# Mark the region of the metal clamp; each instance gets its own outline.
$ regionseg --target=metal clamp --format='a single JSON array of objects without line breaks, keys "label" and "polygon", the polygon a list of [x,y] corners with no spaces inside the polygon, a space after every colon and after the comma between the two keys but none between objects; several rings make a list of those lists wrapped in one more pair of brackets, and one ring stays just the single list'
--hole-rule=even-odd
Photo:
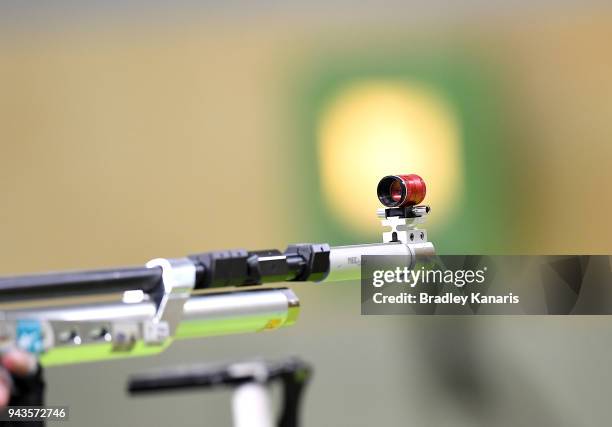
[{"label": "metal clamp", "polygon": [[418,228],[418,225],[425,221],[425,217],[408,218],[394,217],[390,217],[381,220],[383,227],[390,227],[390,231],[383,232],[383,242],[386,243],[399,241],[406,244],[427,243],[427,234],[426,230]]},{"label": "metal clamp", "polygon": [[194,263],[188,258],[170,259],[158,258],[150,261],[146,264],[146,268],[162,268],[163,293],[157,299],[157,310],[153,318],[149,321],[144,322],[143,329],[143,339],[146,344],[160,345],[169,338],[173,336],[182,318],[184,304],[189,298],[196,282],[196,268]]}]

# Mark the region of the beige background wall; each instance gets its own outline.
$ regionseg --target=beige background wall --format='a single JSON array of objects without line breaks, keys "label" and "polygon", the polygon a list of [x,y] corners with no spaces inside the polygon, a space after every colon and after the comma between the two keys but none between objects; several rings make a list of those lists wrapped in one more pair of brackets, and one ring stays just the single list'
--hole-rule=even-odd
[{"label": "beige background wall", "polygon": [[[58,10],[22,11],[20,6],[0,7],[0,166],[0,274],[137,264],[156,256],[177,256],[221,247],[282,248],[287,242],[308,240],[301,226],[306,220],[290,208],[300,204],[300,194],[291,193],[292,145],[297,139],[295,86],[319,57],[348,50],[399,49],[406,44],[471,46],[499,66],[522,179],[517,182],[518,210],[522,231],[510,244],[517,251],[539,253],[610,253],[612,249],[612,197],[610,193],[612,149],[612,62],[609,50],[612,13],[593,6],[548,6],[499,10],[478,2],[461,9],[448,3],[443,7],[318,5],[288,9],[239,9],[183,4],[175,9],[140,14],[138,9],[69,7],[62,3]],[[296,286],[304,307],[299,324],[290,329],[258,335],[226,337],[179,343],[157,358],[49,369],[49,403],[71,405],[73,425],[226,425],[229,421],[229,393],[186,395],[131,401],[123,393],[126,375],[154,366],[251,357],[299,354],[316,365],[316,376],[306,402],[305,425],[503,425],[606,425],[610,415],[610,320],[606,318],[487,318],[461,319],[406,317],[359,317],[357,285],[339,284],[326,287]],[[223,207],[240,203],[248,208],[246,219],[225,213]]]}]

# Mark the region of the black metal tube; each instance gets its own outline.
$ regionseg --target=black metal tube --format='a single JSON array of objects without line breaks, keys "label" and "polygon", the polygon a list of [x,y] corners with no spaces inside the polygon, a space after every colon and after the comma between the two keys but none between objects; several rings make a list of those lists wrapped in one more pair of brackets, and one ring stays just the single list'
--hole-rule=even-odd
[{"label": "black metal tube", "polygon": [[161,281],[161,268],[150,269],[145,267],[131,267],[121,269],[88,271],[62,272],[0,278],[0,301],[4,302],[8,299],[19,299],[19,296],[31,298],[35,295],[41,297],[68,296],[78,294],[90,294],[104,292],[120,292],[128,290],[140,289],[146,292],[151,291]]},{"label": "black metal tube", "polygon": [[220,386],[233,386],[249,382],[262,380],[255,377],[254,373],[248,370],[242,371],[232,370],[234,366],[252,363],[257,364],[266,371],[265,381],[269,382],[277,379],[281,379],[286,375],[290,375],[290,380],[296,381],[294,374],[299,371],[309,376],[311,372],[311,366],[297,358],[291,358],[281,361],[268,361],[240,362],[236,364],[222,365],[199,365],[187,367],[170,368],[131,376],[128,381],[127,389],[130,394],[135,395],[194,388],[208,388]]},{"label": "black metal tube", "polygon": [[[105,293],[122,292],[129,290],[141,290],[145,292],[151,292],[161,281],[162,273],[161,268],[127,267],[122,269],[64,272],[50,273],[0,278],[0,303],[17,301],[25,299],[36,299],[41,298],[64,297]],[[199,265],[195,273],[200,276],[204,270]]]}]

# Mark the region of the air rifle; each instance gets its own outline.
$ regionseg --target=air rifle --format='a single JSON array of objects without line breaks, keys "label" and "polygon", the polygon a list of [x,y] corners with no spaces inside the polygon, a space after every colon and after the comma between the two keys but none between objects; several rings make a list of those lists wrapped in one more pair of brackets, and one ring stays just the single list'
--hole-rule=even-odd
[{"label": "air rifle", "polygon": [[429,211],[429,206],[420,205],[426,194],[425,182],[417,175],[389,175],[380,180],[377,189],[378,198],[385,207],[377,210],[377,215],[389,230],[383,233],[383,243],[331,247],[325,243],[290,244],[285,251],[271,250],[248,251],[243,249],[207,252],[176,259],[157,258],[150,261],[144,266],[92,271],[61,272],[0,278],[0,347],[16,346],[39,355],[42,365],[53,365],[154,354],[163,350],[174,340],[227,334],[264,331],[292,325],[297,319],[300,306],[298,297],[286,286],[257,289],[257,285],[284,282],[324,282],[360,278],[361,257],[365,255],[404,255],[413,267],[418,257],[434,255],[434,246],[427,239],[426,230],[419,228]]}]

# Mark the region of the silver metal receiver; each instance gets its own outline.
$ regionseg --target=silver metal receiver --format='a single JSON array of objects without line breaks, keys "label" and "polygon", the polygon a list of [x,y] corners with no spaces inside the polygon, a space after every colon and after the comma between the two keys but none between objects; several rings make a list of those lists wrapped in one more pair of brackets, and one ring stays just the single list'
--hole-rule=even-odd
[{"label": "silver metal receiver", "polygon": [[158,314],[158,304],[146,294],[140,301],[125,301],[122,294],[92,300],[80,298],[58,301],[53,300],[39,301],[32,308],[0,306],[0,312],[4,312],[4,319],[0,323],[0,346],[17,344],[21,347],[39,353],[41,362],[45,365],[65,364],[159,353],[171,343],[171,338],[181,339],[272,330],[293,324],[297,319],[299,312],[299,300],[292,290],[286,288],[258,289],[192,295],[181,307],[181,320],[171,337],[162,342],[156,341],[151,342],[146,327]]}]

